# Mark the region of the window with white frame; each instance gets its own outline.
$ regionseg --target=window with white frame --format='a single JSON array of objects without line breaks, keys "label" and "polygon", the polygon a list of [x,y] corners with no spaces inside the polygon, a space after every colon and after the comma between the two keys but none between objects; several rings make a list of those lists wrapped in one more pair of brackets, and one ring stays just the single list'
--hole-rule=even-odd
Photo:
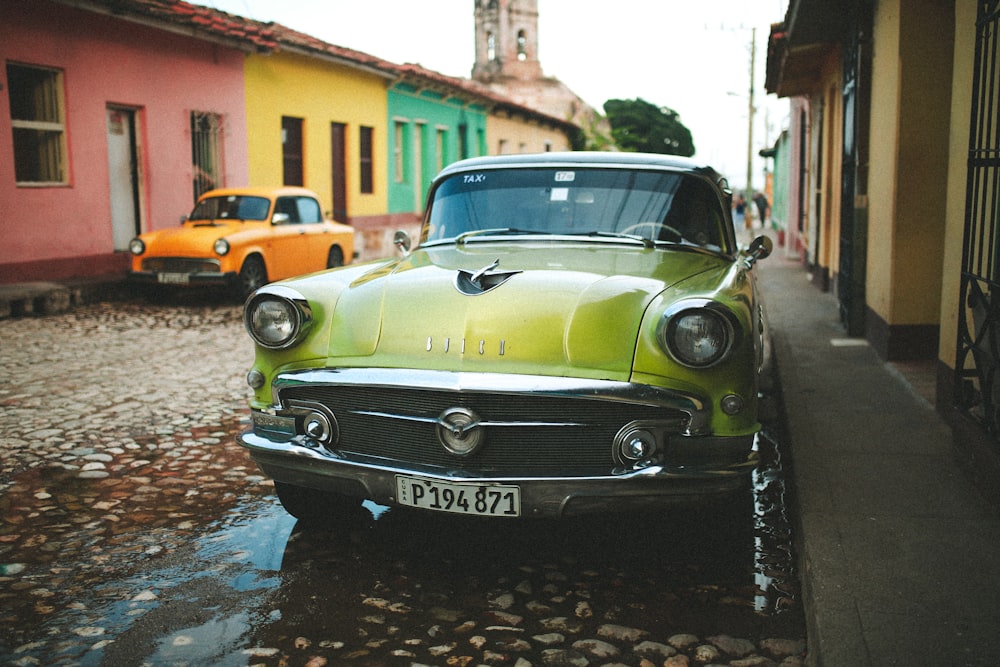
[{"label": "window with white frame", "polygon": [[68,182],[64,94],[62,72],[56,69],[8,63],[6,67],[14,148],[15,176],[18,185],[61,185]]}]

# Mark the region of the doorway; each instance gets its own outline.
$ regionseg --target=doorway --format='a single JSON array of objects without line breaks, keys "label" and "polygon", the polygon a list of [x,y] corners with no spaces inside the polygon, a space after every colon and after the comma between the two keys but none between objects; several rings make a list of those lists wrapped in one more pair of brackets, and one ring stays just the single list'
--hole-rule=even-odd
[{"label": "doorway", "polygon": [[138,146],[137,141],[136,123],[137,115],[134,109],[107,106],[107,134],[111,215],[114,251],[126,251],[131,240],[141,232]]}]

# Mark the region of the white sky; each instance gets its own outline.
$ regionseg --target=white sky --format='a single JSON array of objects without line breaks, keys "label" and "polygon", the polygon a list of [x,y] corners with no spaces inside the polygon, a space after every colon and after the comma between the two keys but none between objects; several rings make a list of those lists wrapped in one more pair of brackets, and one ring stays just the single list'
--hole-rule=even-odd
[{"label": "white sky", "polygon": [[[544,75],[558,78],[602,114],[605,100],[641,98],[656,105],[674,109],[692,133],[697,157],[724,173],[736,189],[747,183],[748,101],[752,28],[756,28],[754,156],[753,186],[762,188],[764,162],[755,156],[759,149],[773,144],[780,130],[787,126],[787,102],[766,94],[763,87],[769,24],[783,21],[789,0],[539,0],[539,57]],[[474,61],[474,4],[472,0],[192,0],[197,3],[261,21],[274,21],[331,43],[362,51],[399,64],[412,62],[447,75],[469,78]]]}]

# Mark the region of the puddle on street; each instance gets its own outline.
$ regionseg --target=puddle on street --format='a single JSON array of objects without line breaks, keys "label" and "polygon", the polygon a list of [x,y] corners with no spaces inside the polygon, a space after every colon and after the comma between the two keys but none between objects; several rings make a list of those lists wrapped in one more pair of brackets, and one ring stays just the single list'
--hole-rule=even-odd
[{"label": "puddle on street", "polygon": [[[139,664],[278,664],[290,657],[325,656],[334,663],[379,664],[438,663],[449,657],[482,656],[484,649],[532,658],[521,642],[545,636],[597,637],[607,625],[638,629],[649,639],[662,642],[675,633],[724,634],[756,641],[770,637],[804,638],[781,455],[767,432],[760,440],[761,463],[744,513],[693,508],[619,516],[512,522],[430,514],[371,505],[361,519],[333,528],[303,528],[282,510],[266,483],[235,443],[216,446],[209,461],[188,460],[198,471],[176,476],[140,467],[125,477],[83,481],[57,470],[41,469],[18,475],[2,500],[5,521],[0,548],[7,575],[0,578],[4,628],[0,650],[15,664]],[[488,633],[489,645],[472,650]]]}]

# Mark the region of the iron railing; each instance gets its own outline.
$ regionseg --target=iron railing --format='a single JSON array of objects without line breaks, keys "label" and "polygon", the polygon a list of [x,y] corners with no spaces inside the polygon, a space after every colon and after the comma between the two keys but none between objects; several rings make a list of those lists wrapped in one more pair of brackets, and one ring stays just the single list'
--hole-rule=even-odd
[{"label": "iron railing", "polygon": [[958,409],[979,422],[1000,444],[1000,116],[1000,60],[1000,0],[980,0],[978,9],[967,183],[956,367],[956,401]]}]

